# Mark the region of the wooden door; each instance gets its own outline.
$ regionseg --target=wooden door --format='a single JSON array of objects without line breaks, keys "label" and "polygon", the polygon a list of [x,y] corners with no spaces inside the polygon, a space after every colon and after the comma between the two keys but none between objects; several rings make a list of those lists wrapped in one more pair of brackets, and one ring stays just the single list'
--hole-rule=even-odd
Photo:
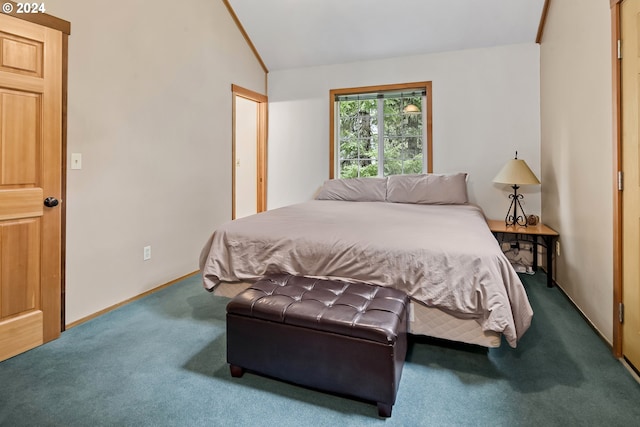
[{"label": "wooden door", "polygon": [[[0,361],[9,358],[59,336],[61,328],[61,199],[62,101],[62,32],[8,16],[0,15]],[[53,207],[44,207],[44,200],[49,197],[57,199],[58,205],[51,199],[48,204]]]},{"label": "wooden door", "polygon": [[623,232],[622,275],[623,288],[622,295],[624,306],[624,320],[622,328],[623,356],[637,368],[640,368],[640,172],[640,152],[639,148],[640,136],[639,116],[640,112],[640,35],[639,31],[640,9],[640,1],[627,0],[622,3],[621,24],[622,42],[622,168],[624,179],[624,187],[622,193],[622,228]]}]

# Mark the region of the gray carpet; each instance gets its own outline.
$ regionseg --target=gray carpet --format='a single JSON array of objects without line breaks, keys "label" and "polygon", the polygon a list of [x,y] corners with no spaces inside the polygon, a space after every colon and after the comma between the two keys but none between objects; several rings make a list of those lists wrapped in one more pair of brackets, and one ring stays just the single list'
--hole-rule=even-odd
[{"label": "gray carpet", "polygon": [[612,355],[609,349],[584,321],[559,290],[546,288],[544,275],[522,276],[535,312],[533,325],[515,350],[504,344],[487,352],[475,348],[445,346],[431,340],[415,339],[411,342],[393,414],[390,419],[378,419],[375,405],[310,390],[248,373],[239,379],[231,378],[225,359],[225,298],[216,297],[203,290],[198,277],[193,277],[63,333],[60,339],[0,363],[0,426],[354,426],[375,425],[398,426],[561,426],[573,425],[606,426],[640,425],[640,386]]}]

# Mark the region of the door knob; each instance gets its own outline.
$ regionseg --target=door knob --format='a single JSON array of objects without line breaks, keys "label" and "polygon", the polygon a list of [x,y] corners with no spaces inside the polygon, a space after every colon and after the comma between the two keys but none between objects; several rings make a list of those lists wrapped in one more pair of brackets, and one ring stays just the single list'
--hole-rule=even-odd
[{"label": "door knob", "polygon": [[44,205],[47,207],[51,208],[56,206],[60,203],[59,202],[55,197],[47,197],[44,201]]}]

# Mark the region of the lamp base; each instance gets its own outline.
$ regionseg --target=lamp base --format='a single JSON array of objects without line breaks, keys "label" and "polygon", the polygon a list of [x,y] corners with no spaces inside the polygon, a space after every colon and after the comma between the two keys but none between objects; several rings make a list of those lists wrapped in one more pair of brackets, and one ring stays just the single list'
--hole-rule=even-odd
[{"label": "lamp base", "polygon": [[[505,218],[505,226],[518,226],[527,227],[526,215],[520,201],[525,196],[517,193],[519,186],[513,184],[514,193],[509,195],[511,202]],[[523,215],[518,215],[518,207],[519,207]],[[513,210],[513,214],[511,214],[512,208]]]}]

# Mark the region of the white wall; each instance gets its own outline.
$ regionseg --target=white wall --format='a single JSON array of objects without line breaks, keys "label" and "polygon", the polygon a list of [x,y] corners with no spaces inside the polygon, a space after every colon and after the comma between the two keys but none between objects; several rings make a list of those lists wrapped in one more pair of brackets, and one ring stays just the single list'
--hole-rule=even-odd
[{"label": "white wall", "polygon": [[561,253],[557,260],[556,281],[591,321],[610,342],[613,338],[613,236],[613,187],[614,183],[612,130],[611,17],[608,1],[561,0],[551,1],[541,46],[541,54],[542,194],[543,215],[546,222],[560,233]]},{"label": "white wall", "polygon": [[[195,270],[200,250],[214,227],[231,218],[231,120],[232,82],[263,94],[265,76],[221,1],[191,0],[188,7],[171,2],[67,0],[47,3],[47,12],[71,22],[69,45],[68,126],[68,153],[83,153],[83,170],[69,170],[67,178],[66,321],[70,323]],[[152,260],[143,261],[144,245],[152,245]]]},{"label": "white wall", "polygon": [[[491,183],[492,179],[518,149],[519,157],[525,159],[536,175],[540,176],[539,46],[533,43],[518,45],[397,58],[382,60],[269,72],[269,102],[268,209],[310,199],[318,187],[329,177],[329,89],[422,81],[433,81],[433,144],[434,173],[466,171],[470,173],[469,192],[471,201],[482,206],[488,217],[502,219],[507,212],[510,187]],[[540,187],[523,188],[526,212],[532,214],[540,214]]]}]

